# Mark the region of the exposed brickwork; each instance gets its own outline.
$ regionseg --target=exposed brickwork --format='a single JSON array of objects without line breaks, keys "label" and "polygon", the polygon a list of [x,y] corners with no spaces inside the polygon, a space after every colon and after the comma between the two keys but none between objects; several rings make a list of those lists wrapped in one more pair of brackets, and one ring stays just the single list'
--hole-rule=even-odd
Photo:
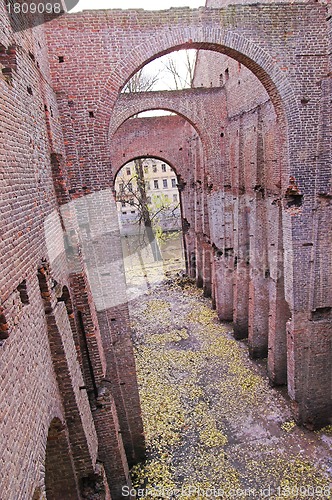
[{"label": "exposed brickwork", "polygon": [[[129,483],[127,458],[131,464],[145,453],[139,403],[113,185],[115,171],[130,158],[145,154],[161,157],[177,171],[182,198],[187,268],[207,295],[211,294],[220,318],[234,321],[236,337],[248,336],[251,356],[268,356],[268,370],[272,383],[287,383],[297,420],[313,426],[327,422],[331,416],[331,215],[331,74],[332,20],[323,1],[246,4],[222,9],[174,9],[162,12],[128,11],[93,11],[64,16],[45,25],[13,34],[7,14],[0,16],[1,123],[5,145],[0,146],[1,217],[0,264],[0,354],[3,371],[1,386],[1,493],[9,500],[37,498],[49,490],[48,497],[59,497],[58,491],[66,491],[66,498],[80,498],[100,489],[99,498],[118,498],[121,485]],[[195,75],[196,90],[118,97],[127,79],[147,61],[181,46],[201,49]],[[125,121],[136,112],[158,107],[170,109],[181,116]],[[57,478],[54,474],[60,456],[64,468]],[[107,478],[110,490],[98,487]],[[202,49],[220,52],[217,56]]]},{"label": "exposed brickwork", "polygon": [[76,500],[79,496],[79,490],[77,480],[75,476],[74,469],[69,450],[69,440],[65,428],[59,419],[53,419],[49,430],[46,448],[45,467],[45,490],[47,499],[54,500],[61,498],[67,498],[70,500]]},{"label": "exposed brickwork", "polygon": [[137,118],[126,121],[117,131],[112,138],[111,162],[115,176],[124,164],[136,157],[143,156],[153,157],[163,159],[167,156],[167,161],[179,176],[186,177],[194,165],[188,163],[188,159],[192,145],[199,136],[193,127],[188,130],[185,126],[186,120],[178,116],[163,116],[161,117],[155,117]]},{"label": "exposed brickwork", "polygon": [[[1,69],[11,69],[2,72],[1,85],[1,123],[5,141],[0,148],[1,215],[3,219],[0,246],[1,267],[4,271],[0,277],[0,293],[1,361],[3,372],[1,387],[1,431],[2,435],[0,491],[8,499],[42,498],[46,488],[53,489],[54,493],[48,492],[49,498],[81,498],[87,490],[94,491],[95,498],[110,498],[107,485],[102,489],[99,484],[106,479],[97,469],[101,451],[98,442],[111,426],[111,419],[94,418],[93,408],[106,372],[106,363],[92,294],[79,251],[77,235],[77,218],[74,210],[66,205],[70,200],[68,173],[64,168],[66,161],[64,142],[56,98],[49,77],[48,59],[43,27],[12,34],[8,20],[4,14],[1,18]],[[49,427],[55,417],[67,439],[52,453]],[[114,439],[103,443],[103,461],[107,469],[115,462]],[[37,278],[38,270],[46,267],[49,276],[41,288]],[[118,459],[117,470],[129,471],[124,454]],[[65,245],[61,235],[61,223],[67,230]],[[72,476],[60,468],[71,463]],[[120,449],[121,433],[115,445]],[[53,478],[46,472],[53,468]],[[117,476],[112,476],[113,485]]]}]

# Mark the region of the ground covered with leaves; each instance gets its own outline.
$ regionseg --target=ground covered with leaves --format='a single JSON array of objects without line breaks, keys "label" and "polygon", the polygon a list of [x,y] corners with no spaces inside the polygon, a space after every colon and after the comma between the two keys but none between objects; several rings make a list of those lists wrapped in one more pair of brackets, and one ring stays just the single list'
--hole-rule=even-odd
[{"label": "ground covered with leaves", "polygon": [[269,498],[274,499],[331,498],[332,464],[331,456],[332,442],[332,428],[315,433],[296,426],[291,416],[289,403],[282,392],[269,386],[264,365],[249,360],[246,343],[233,340],[230,326],[221,324],[210,303],[188,278],[174,274],[131,302],[132,326],[142,410],[147,444],[147,460],[133,469],[133,486],[143,489],[139,496],[150,498],[196,499],[203,498]]}]

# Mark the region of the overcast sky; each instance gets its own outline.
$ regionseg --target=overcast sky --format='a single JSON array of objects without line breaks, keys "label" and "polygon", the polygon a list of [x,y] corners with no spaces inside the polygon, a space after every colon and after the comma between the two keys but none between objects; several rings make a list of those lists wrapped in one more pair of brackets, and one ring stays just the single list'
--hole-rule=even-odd
[{"label": "overcast sky", "polygon": [[79,0],[78,5],[70,12],[73,12],[90,9],[107,9],[118,8],[125,9],[134,8],[132,9],[142,8],[148,10],[160,10],[167,9],[171,7],[180,7],[187,6],[194,8],[205,5],[205,0],[135,0]]}]

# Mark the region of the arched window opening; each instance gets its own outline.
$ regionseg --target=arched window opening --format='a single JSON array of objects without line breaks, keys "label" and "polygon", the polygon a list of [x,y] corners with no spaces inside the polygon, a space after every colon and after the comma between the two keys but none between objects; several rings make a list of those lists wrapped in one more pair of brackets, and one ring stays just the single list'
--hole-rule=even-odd
[{"label": "arched window opening", "polygon": [[183,266],[182,226],[180,197],[177,176],[172,167],[162,159],[147,157],[141,157],[132,160],[125,164],[118,172],[115,181],[116,200],[125,260],[132,270],[137,264],[145,275],[147,266],[158,263],[162,264],[162,268],[171,266],[176,261],[176,267]]}]

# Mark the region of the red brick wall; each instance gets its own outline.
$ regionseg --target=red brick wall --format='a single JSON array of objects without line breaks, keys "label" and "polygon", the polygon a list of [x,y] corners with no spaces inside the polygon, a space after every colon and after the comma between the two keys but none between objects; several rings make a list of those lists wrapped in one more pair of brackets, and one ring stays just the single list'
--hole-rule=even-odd
[{"label": "red brick wall", "polygon": [[[282,128],[278,134],[279,123],[266,91],[253,75],[236,60],[206,51],[199,51],[195,74],[195,84],[205,87],[218,86],[225,89],[227,106],[226,143],[227,170],[231,172],[225,185],[233,186],[233,198],[225,194],[220,194],[224,207],[224,213],[218,213],[213,207],[213,197],[217,206],[220,201],[217,193],[213,193],[211,212],[218,226],[224,225],[226,229],[219,242],[212,223],[212,238],[217,246],[227,247],[228,258],[218,256],[214,264],[217,275],[216,281],[216,301],[220,316],[226,319],[234,318],[236,335],[245,336],[249,331],[249,348],[253,356],[266,355],[269,346],[269,376],[276,383],[287,382],[286,320],[293,315],[294,322],[302,326],[304,334],[288,331],[288,384],[290,393],[294,400],[298,418],[308,421],[327,417],[331,411],[330,389],[331,383],[329,375],[319,388],[305,382],[315,370],[331,373],[330,355],[317,355],[313,344],[325,346],[327,352],[332,352],[319,332],[294,311],[289,311],[289,306],[297,308],[299,266],[311,261],[295,242],[300,238],[299,225],[305,227],[301,244],[312,251],[312,270],[302,274],[302,290],[308,290],[312,297],[307,306],[321,322],[325,320],[325,328],[331,329],[330,305],[332,301],[330,293],[326,285],[331,273],[331,247],[329,223],[326,219],[330,202],[322,193],[329,193],[331,151],[330,116],[325,98],[330,95],[329,80],[322,75],[319,126],[316,137],[319,150],[316,174],[311,177],[316,179],[316,190],[311,190],[309,166],[303,180],[303,187],[306,193],[307,210],[291,211],[288,207],[289,199],[281,205],[278,200],[285,194],[279,189],[282,184],[283,170],[288,161],[286,148],[282,153]],[[287,231],[289,220],[289,209],[293,220],[297,219],[292,238]],[[248,261],[243,266],[239,265],[241,249],[246,252]],[[302,106],[308,106],[312,96],[309,92],[310,98],[301,100]],[[236,255],[236,270],[233,274],[233,250]],[[316,339],[308,351],[308,343],[315,335]],[[293,270],[291,257],[292,251],[296,255]],[[311,224],[303,222],[306,217],[313,217]],[[208,2],[209,6],[222,5],[217,3]],[[324,305],[317,305],[323,296]],[[289,303],[285,302],[285,289]],[[222,291],[218,292],[218,282]],[[310,216],[310,204],[313,209]]]},{"label": "red brick wall", "polygon": [[[8,499],[31,498],[36,487],[43,486],[42,468],[49,425],[54,415],[64,421],[63,408],[52,362],[45,317],[37,279],[38,266],[42,258],[47,258],[43,222],[44,216],[56,208],[51,172],[50,155],[44,109],[45,102],[56,102],[49,84],[48,66],[44,36],[41,28],[36,28],[33,36],[30,30],[13,35],[7,17],[3,14],[0,21],[0,44],[6,48],[16,44],[16,67],[12,72],[10,81],[0,77],[1,97],[1,115],[2,141],[0,152],[1,188],[0,209],[3,220],[0,243],[1,266],[0,287],[1,306],[9,328],[9,337],[0,348],[1,363],[3,376],[1,383],[1,406],[2,410],[1,427],[1,493]],[[22,304],[16,287],[25,279],[29,303]],[[66,269],[56,268],[53,272],[57,282],[67,282]],[[17,467],[18,460],[21,460],[21,467]],[[30,87],[32,95],[27,92]]]},{"label": "red brick wall", "polygon": [[[7,500],[32,498],[34,491],[45,492],[45,452],[50,422],[56,417],[61,422],[69,441],[63,449],[64,456],[57,455],[59,460],[57,477],[52,479],[54,488],[61,487],[61,463],[71,463],[78,486],[88,476],[91,485],[100,478],[95,472],[98,449],[98,440],[87,393],[91,385],[86,362],[87,350],[82,352],[82,334],[75,319],[77,308],[70,308],[70,302],[75,302],[75,287],[70,287],[76,279],[69,275],[68,261],[65,256],[57,201],[63,203],[70,200],[66,176],[63,172],[64,144],[56,97],[50,80],[47,49],[43,27],[13,33],[6,13],[0,19],[1,95],[0,208],[3,219],[0,243],[1,274],[0,279],[1,342],[0,355],[3,373],[0,399],[2,414],[0,424],[2,437],[0,490]],[[95,378],[100,386],[104,373],[101,347],[89,347]],[[90,316],[90,337],[87,344],[98,343],[98,325],[95,313]],[[94,307],[92,296],[82,303],[86,286],[86,277],[80,289],[81,303],[77,304],[85,316],[88,308]],[[46,266],[49,270],[48,285],[41,290],[37,271]],[[113,425],[114,416],[98,420],[99,435]],[[65,284],[70,291],[66,305],[60,303]],[[127,467],[125,456],[119,458],[118,469]],[[74,219],[69,226],[74,229]]]},{"label": "red brick wall", "polygon": [[[287,257],[282,259],[284,270],[284,294],[292,313],[291,329],[300,324],[309,332],[308,311],[315,307],[311,302],[313,286],[308,284],[314,272],[309,243],[315,238],[313,228],[318,226],[314,219],[316,199],[314,188],[318,163],[312,154],[320,143],[318,125],[328,111],[319,82],[329,73],[326,7],[316,3],[270,3],[239,5],[234,8],[203,10],[175,9],[169,12],[119,11],[88,12],[62,18],[51,24],[48,32],[52,75],[55,87],[63,98],[62,115],[71,114],[73,127],[67,139],[68,146],[78,145],[75,165],[69,165],[73,185],[80,177],[88,188],[106,187],[109,177],[109,123],[114,117],[112,109],[119,92],[130,76],[146,62],[175,48],[186,47],[215,50],[237,59],[229,67],[227,114],[240,143],[225,130],[224,138],[214,156],[224,166],[217,171],[217,161],[204,167],[205,183],[211,177],[220,178],[222,186],[231,186],[227,196],[227,218],[232,212],[231,194],[237,198],[234,224],[238,231],[228,255],[238,247],[243,255],[239,264],[234,255],[230,267],[221,261],[216,264],[209,258],[210,232],[215,231],[213,221],[209,216],[215,208],[207,209],[212,199],[201,185],[195,191],[195,256],[200,269],[198,281],[210,293],[211,267],[216,265],[221,273],[227,268],[228,291],[232,286],[233,266],[237,266],[236,273],[244,273],[246,286],[235,290],[235,300],[227,306],[227,316],[231,308],[239,323],[238,335],[243,335],[248,325],[252,355],[262,355],[266,350],[268,338],[257,333],[267,324],[259,318],[260,296],[250,296],[255,288],[250,281],[244,253],[259,253],[260,245],[255,226],[260,220],[259,214],[269,210],[269,232],[261,223],[265,241],[272,237],[274,224],[282,210],[281,250]],[[266,182],[256,184],[248,163],[256,161],[258,146],[264,159],[263,173]],[[264,274],[276,274],[279,262],[266,253],[270,263]],[[290,367],[288,382],[292,387],[294,379],[304,374],[293,375]],[[244,65],[256,75],[265,89],[245,70]],[[198,170],[194,182],[202,182],[202,170]],[[254,126],[262,129],[260,135],[248,131]],[[206,87],[217,82],[210,77],[203,83]],[[255,106],[261,106],[258,122],[254,110]],[[305,346],[299,338],[295,348],[301,350]],[[275,109],[275,118],[272,115],[267,93]],[[218,296],[216,278],[211,293]],[[91,158],[98,167],[97,172],[90,168]],[[64,63],[58,64],[58,55],[64,55]],[[272,190],[263,200],[262,190]],[[292,396],[303,403],[302,394]],[[203,143],[203,155],[207,154],[207,144]],[[261,289],[268,285],[264,276]],[[273,286],[280,287],[276,276]],[[224,182],[224,172],[231,181]],[[219,189],[215,183],[213,197]],[[323,233],[324,249],[328,246]],[[230,156],[232,164],[228,162],[228,143]],[[250,312],[248,306],[249,298],[252,303]],[[217,71],[217,81],[222,72]],[[240,118],[244,111],[248,116]],[[326,411],[331,412],[329,402]],[[296,370],[302,371],[298,363]]]},{"label": "red brick wall", "polygon": [[111,156],[111,163],[115,176],[124,164],[136,157],[143,156],[148,156],[163,159],[171,166],[178,175],[185,177],[187,173],[193,166],[188,163],[189,152],[193,142],[198,135],[194,128],[190,126],[188,130],[185,126],[186,120],[178,116],[162,116],[156,117],[135,118],[127,121],[122,125],[112,137]]}]

